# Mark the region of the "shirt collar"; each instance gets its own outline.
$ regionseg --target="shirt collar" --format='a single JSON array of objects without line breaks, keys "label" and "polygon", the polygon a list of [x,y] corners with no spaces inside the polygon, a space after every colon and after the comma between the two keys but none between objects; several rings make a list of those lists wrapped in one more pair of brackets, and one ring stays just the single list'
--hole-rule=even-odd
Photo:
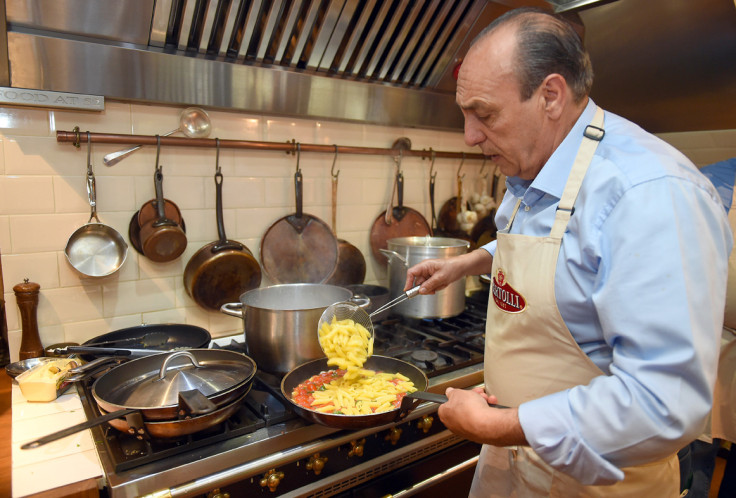
[{"label": "shirt collar", "polygon": [[559,198],[561,197],[573,164],[582,141],[584,129],[593,119],[597,106],[590,98],[587,105],[571,130],[562,142],[556,149],[535,178],[531,182],[517,177],[508,177],[507,182],[507,188],[517,197],[522,199],[526,205],[533,205],[546,194]]}]

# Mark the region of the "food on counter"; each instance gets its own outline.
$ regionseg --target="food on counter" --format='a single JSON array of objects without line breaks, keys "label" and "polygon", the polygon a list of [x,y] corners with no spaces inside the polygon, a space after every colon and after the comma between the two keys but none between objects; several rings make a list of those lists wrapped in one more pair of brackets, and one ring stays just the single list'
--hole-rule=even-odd
[{"label": "food on counter", "polygon": [[328,359],[327,364],[346,370],[345,376],[349,379],[358,378],[361,374],[361,368],[367,359],[373,352],[373,338],[369,331],[360,324],[350,319],[338,320],[333,316],[332,322],[323,323],[319,331],[319,341]]},{"label": "food on counter", "polygon": [[346,378],[346,369],[326,371],[314,376],[298,385],[292,392],[292,397],[295,403],[304,408],[323,413],[346,415],[366,415],[389,411],[399,407],[404,396],[417,390],[409,379],[400,373],[393,374],[361,369],[360,377],[354,378]]},{"label": "food on counter", "polygon": [[63,358],[59,358],[38,365],[16,377],[22,394],[26,400],[37,402],[46,402],[54,400],[69,387],[70,383],[66,379],[71,369],[79,366],[78,360]]}]

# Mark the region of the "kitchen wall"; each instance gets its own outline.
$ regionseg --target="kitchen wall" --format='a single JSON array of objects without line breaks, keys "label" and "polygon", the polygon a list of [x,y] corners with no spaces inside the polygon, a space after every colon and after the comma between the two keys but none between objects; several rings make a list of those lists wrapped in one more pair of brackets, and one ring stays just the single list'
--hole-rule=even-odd
[{"label": "kitchen wall", "polygon": [[[12,287],[26,278],[41,285],[37,317],[42,343],[81,342],[106,332],[143,323],[188,323],[206,328],[216,337],[239,332],[241,320],[201,309],[188,297],[183,287],[182,276],[187,261],[199,248],[217,238],[214,209],[215,149],[161,148],[165,196],[179,205],[187,228],[188,250],[173,263],[153,263],[130,247],[124,267],[111,277],[85,278],[70,267],[63,253],[68,237],[90,218],[86,190],[86,148],[56,143],[55,132],[79,126],[82,131],[147,135],[162,134],[177,127],[180,108],[107,101],[104,113],[0,107],[0,243],[11,356],[16,361],[21,340],[21,321]],[[241,241],[258,257],[260,238],[274,221],[294,211],[293,177],[296,157],[280,152],[221,149],[220,162],[224,177],[224,218],[228,238]],[[398,137],[410,137],[413,149],[478,152],[466,146],[460,133],[305,120],[210,110],[212,125],[211,138],[328,144],[389,148]],[[384,210],[393,184],[394,162],[390,156],[340,155],[335,168],[339,169],[337,234],[360,248],[368,264],[366,283],[387,285],[385,270],[374,262],[370,253],[369,232],[375,218]],[[101,157],[122,147],[111,145],[92,144],[92,159],[97,185],[98,214],[102,222],[116,228],[127,240],[128,222],[141,205],[155,196],[152,183],[156,148],[146,147],[111,168],[103,165]],[[303,153],[299,161],[304,177],[304,210],[331,224],[331,154]],[[701,166],[736,155],[736,129],[711,132],[673,133],[662,136]],[[404,202],[431,219],[428,194],[429,160],[408,157],[401,162],[405,178]],[[456,173],[461,160],[437,160],[436,209],[454,194]],[[479,177],[480,161],[466,161],[462,170],[469,193],[486,188]],[[270,285],[264,273],[263,285]]]},{"label": "kitchen wall", "polygon": [[[21,336],[21,321],[12,287],[26,279],[41,285],[37,317],[42,343],[81,342],[107,332],[144,323],[188,323],[207,328],[215,337],[239,332],[243,324],[239,319],[199,308],[184,291],[182,277],[187,261],[200,247],[217,239],[214,206],[215,149],[162,147],[160,162],[163,166],[165,196],[180,207],[187,228],[188,247],[178,260],[163,264],[150,261],[130,247],[126,263],[118,273],[104,278],[81,277],[67,262],[63,250],[70,235],[89,220],[90,212],[86,191],[86,145],[57,144],[54,132],[79,126],[82,131],[147,135],[162,134],[177,127],[180,108],[107,101],[105,112],[77,112],[23,108],[0,107],[0,243],[11,356],[17,359]],[[223,190],[224,220],[228,238],[241,241],[258,257],[260,238],[274,221],[295,211],[293,180],[297,158],[282,152],[221,149],[220,162],[224,177]],[[408,129],[251,115],[211,110],[212,138],[346,145],[389,148],[398,137],[410,137],[413,149],[478,152],[465,146],[461,133]],[[391,156],[341,155],[337,158],[338,180],[337,234],[362,250],[368,264],[366,283],[387,285],[386,271],[374,262],[370,252],[369,232],[375,218],[385,209],[393,184],[394,162]],[[92,144],[92,160],[97,186],[98,216],[128,239],[128,222],[143,203],[155,197],[153,180],[156,147],[145,147],[111,168],[102,164],[103,155],[126,147]],[[331,168],[334,154],[302,153],[299,161],[304,178],[304,210],[331,224]],[[429,160],[404,158],[401,165],[405,178],[404,203],[419,210],[431,221],[428,192]],[[438,212],[441,202],[454,195],[456,172],[461,160],[436,160]],[[468,160],[462,168],[469,191],[481,189],[478,174],[481,162]],[[262,285],[271,284],[265,276]]]}]

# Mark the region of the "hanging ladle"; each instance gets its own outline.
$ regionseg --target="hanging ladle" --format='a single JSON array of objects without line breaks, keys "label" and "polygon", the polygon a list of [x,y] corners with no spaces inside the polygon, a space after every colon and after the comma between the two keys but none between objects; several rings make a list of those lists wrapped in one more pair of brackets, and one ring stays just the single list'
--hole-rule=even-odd
[{"label": "hanging ladle", "polygon": [[[211,123],[208,115],[205,110],[195,107],[192,107],[182,110],[179,116],[179,128],[178,128],[160,136],[166,137],[178,132],[183,132],[188,138],[204,138],[209,135],[211,128]],[[114,165],[129,155],[142,147],[142,145],[138,145],[131,148],[107,154],[103,159],[104,164],[109,167]]]}]

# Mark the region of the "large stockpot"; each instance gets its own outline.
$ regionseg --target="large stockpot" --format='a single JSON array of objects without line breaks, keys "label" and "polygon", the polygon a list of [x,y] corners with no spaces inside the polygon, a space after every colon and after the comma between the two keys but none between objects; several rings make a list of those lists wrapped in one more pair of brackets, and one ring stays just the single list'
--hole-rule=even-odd
[{"label": "large stockpot", "polygon": [[[388,249],[381,251],[389,258],[389,286],[391,299],[399,296],[403,293],[408,268],[428,259],[437,259],[453,257],[467,253],[471,243],[462,239],[426,236],[428,237],[408,237],[396,238],[388,240]],[[433,295],[421,295],[397,305],[392,309],[395,313],[405,316],[416,318],[445,318],[458,315],[465,310],[465,279],[460,279]]]},{"label": "large stockpot", "polygon": [[242,318],[244,326],[244,337],[248,355],[256,361],[259,369],[276,374],[285,374],[297,366],[310,360],[325,357],[318,343],[318,325],[320,317],[327,307],[337,302],[351,300],[353,293],[346,288],[324,284],[300,283],[275,285],[251,290],[241,294],[239,303],[226,303],[221,308],[222,313]]}]

